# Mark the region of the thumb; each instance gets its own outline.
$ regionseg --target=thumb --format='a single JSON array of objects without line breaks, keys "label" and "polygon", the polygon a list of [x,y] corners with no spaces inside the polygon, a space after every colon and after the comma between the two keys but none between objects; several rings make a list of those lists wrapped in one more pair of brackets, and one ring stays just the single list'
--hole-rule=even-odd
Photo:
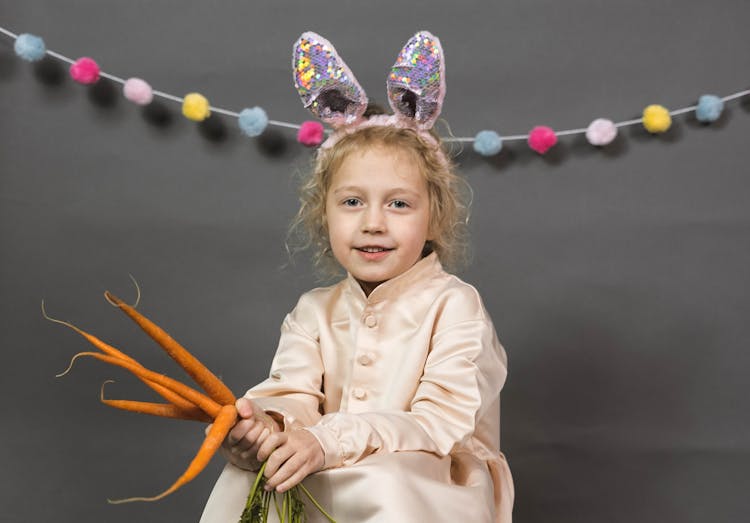
[{"label": "thumb", "polygon": [[243,397],[238,399],[237,400],[235,406],[239,415],[243,418],[247,419],[253,417],[253,403],[248,399]]}]

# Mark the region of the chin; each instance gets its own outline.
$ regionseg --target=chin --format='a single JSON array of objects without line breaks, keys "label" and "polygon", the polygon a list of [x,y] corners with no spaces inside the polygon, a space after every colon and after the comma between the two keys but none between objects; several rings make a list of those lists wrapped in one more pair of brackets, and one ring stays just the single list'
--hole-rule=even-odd
[{"label": "chin", "polygon": [[361,275],[355,275],[355,278],[359,281],[368,285],[378,285],[391,278],[384,275],[360,274]]}]

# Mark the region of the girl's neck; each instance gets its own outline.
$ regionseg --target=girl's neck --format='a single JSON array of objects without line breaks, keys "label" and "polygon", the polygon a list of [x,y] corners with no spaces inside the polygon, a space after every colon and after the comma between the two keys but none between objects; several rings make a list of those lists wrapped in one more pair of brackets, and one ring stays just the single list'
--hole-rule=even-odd
[{"label": "girl's neck", "polygon": [[367,298],[376,287],[384,282],[366,282],[361,280],[357,280],[364,293]]}]

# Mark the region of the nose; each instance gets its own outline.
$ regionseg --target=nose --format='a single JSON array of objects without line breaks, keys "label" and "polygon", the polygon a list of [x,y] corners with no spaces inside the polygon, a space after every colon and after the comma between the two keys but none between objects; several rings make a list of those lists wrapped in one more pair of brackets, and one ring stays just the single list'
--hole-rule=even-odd
[{"label": "nose", "polygon": [[371,233],[371,234],[384,232],[386,228],[385,221],[385,216],[383,210],[378,206],[371,206],[363,213],[362,232]]}]

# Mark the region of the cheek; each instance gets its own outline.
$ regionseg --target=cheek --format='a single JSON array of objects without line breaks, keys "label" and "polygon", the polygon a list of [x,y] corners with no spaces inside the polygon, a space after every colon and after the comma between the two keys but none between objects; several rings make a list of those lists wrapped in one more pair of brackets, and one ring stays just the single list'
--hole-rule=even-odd
[{"label": "cheek", "polygon": [[336,250],[344,240],[346,235],[340,216],[337,216],[335,212],[336,211],[327,213],[324,217],[325,226],[329,243],[332,249]]},{"label": "cheek", "polygon": [[436,235],[436,232],[439,228],[436,220],[432,218],[432,213],[428,213],[428,215],[424,219],[424,229],[426,237],[426,240],[430,241],[434,239]]},{"label": "cheek", "polygon": [[435,240],[437,236],[436,228],[435,224],[430,221],[428,223],[427,229],[426,240],[431,241]]}]

